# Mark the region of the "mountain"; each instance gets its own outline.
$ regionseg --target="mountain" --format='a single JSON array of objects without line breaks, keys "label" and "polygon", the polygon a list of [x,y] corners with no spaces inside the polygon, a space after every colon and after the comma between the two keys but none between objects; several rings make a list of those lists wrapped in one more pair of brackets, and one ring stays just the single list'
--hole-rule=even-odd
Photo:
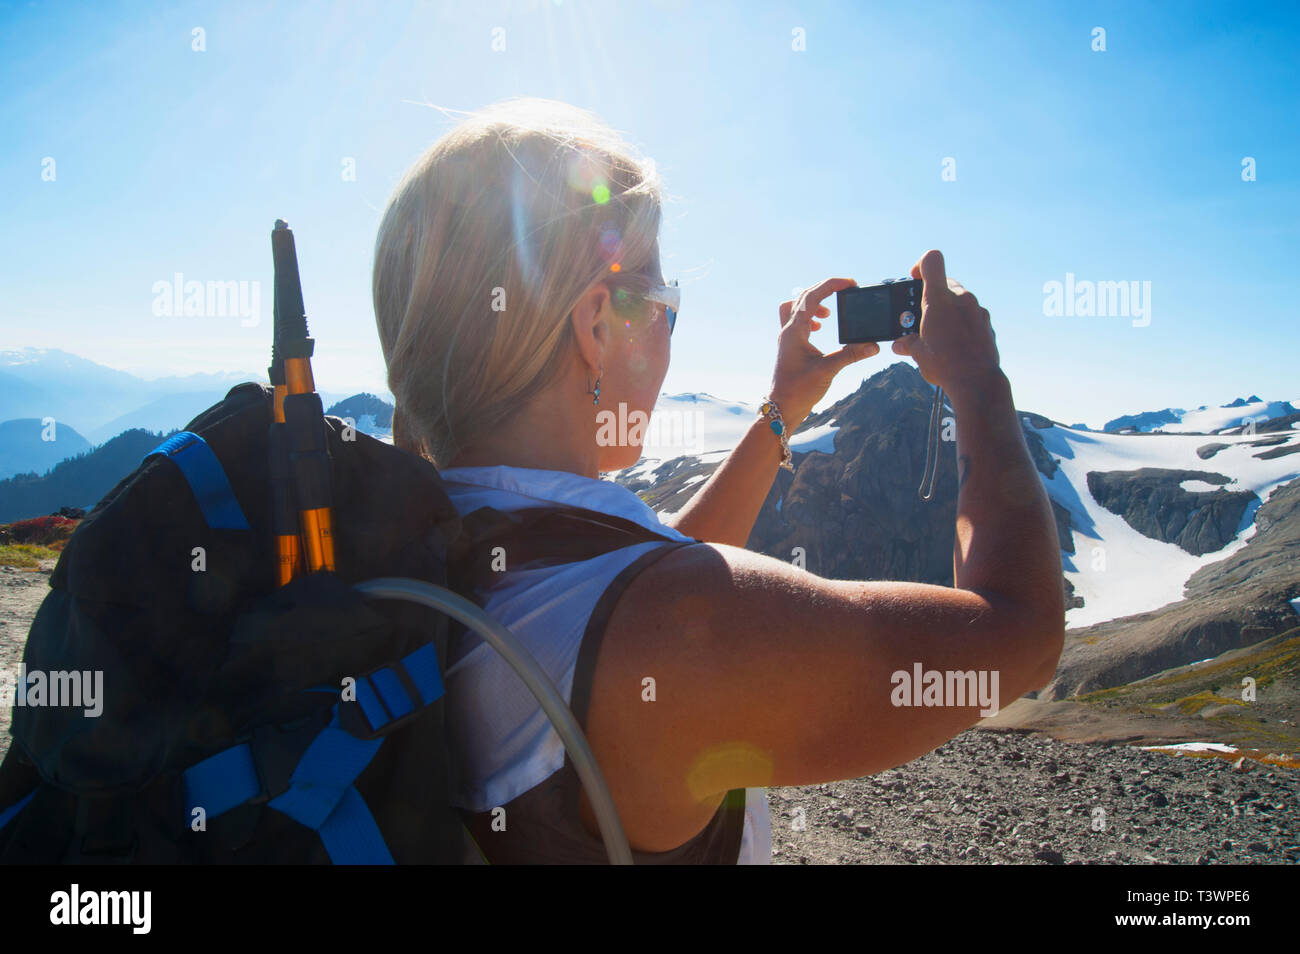
[{"label": "mountain", "polygon": [[352,421],[357,430],[391,444],[392,440],[392,420],[394,409],[393,405],[370,393],[364,392],[349,397],[335,403],[327,408],[324,413]]},{"label": "mountain", "polygon": [[[27,349],[0,352],[0,420],[27,417],[53,417],[61,423],[69,424],[82,434],[109,437],[100,430],[113,421],[169,395],[200,392],[223,394],[231,387],[244,380],[262,380],[265,374],[233,373],[172,376],[146,380],[58,349]],[[172,426],[182,426],[192,415],[180,417]]]},{"label": "mountain", "polygon": [[21,475],[0,481],[0,524],[55,512],[64,506],[79,507],[89,510],[123,478],[134,470],[146,454],[161,442],[165,435],[139,430],[130,430],[93,449],[60,462],[43,476]]},{"label": "mountain", "polygon": [[1167,432],[1212,434],[1246,425],[1253,421],[1260,422],[1297,414],[1297,408],[1287,401],[1265,401],[1252,394],[1217,407],[1201,406],[1190,411],[1179,408],[1169,408],[1118,417],[1106,423],[1102,431],[1114,433],[1130,430],[1143,433],[1159,430]]},{"label": "mountain", "polygon": [[43,474],[61,460],[87,450],[91,444],[70,425],[54,422],[50,425],[38,418],[25,418],[0,422],[0,479],[23,473]]},{"label": "mountain", "polygon": [[[898,362],[864,382],[857,392],[824,411],[810,416],[789,440],[795,460],[795,473],[780,469],[748,542],[748,547],[783,560],[802,559],[805,568],[822,576],[844,579],[899,579],[951,585],[956,496],[955,442],[941,442],[939,468],[933,497],[928,503],[917,496],[925,459],[925,443],[933,389],[910,364]],[[637,492],[657,511],[678,511],[726,455],[726,450],[630,468],[614,478]],[[747,430],[757,416],[751,408],[739,423]]]},{"label": "mountain", "polygon": [[92,441],[101,443],[127,430],[136,429],[169,433],[179,429],[206,409],[222,400],[230,388],[226,387],[215,390],[173,393],[152,400],[93,429],[89,435]]}]

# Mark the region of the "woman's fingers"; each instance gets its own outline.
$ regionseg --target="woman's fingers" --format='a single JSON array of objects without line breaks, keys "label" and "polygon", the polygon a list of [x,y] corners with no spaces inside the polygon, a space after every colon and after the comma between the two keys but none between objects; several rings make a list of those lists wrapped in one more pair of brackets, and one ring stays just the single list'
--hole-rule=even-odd
[{"label": "woman's fingers", "polygon": [[784,328],[789,319],[795,304],[794,300],[782,301],[779,307],[779,318],[780,328]]},{"label": "woman's fingers", "polygon": [[855,286],[857,281],[847,278],[831,278],[805,290],[793,304],[789,313],[783,313],[782,327],[786,327],[787,319],[801,321],[816,316],[825,317],[829,316],[829,309],[821,304],[823,300],[836,291]]},{"label": "woman's fingers", "polygon": [[852,363],[875,355],[880,352],[879,344],[872,342],[846,344],[839,349],[826,355],[823,360],[831,365],[833,374],[838,374],[840,370]]}]

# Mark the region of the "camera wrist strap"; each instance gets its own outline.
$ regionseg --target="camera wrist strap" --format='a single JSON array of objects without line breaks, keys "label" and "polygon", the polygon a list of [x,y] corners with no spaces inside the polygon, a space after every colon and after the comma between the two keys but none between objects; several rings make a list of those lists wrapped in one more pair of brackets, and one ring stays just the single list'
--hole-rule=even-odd
[{"label": "camera wrist strap", "polygon": [[939,459],[938,449],[940,434],[940,424],[944,393],[942,387],[936,386],[931,412],[927,440],[927,453],[922,482],[918,490],[920,497],[927,502],[932,497]]}]

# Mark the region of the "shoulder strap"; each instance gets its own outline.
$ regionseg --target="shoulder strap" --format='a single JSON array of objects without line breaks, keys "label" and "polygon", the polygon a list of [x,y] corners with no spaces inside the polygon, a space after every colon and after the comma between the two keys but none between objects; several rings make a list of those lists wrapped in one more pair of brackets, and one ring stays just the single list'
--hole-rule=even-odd
[{"label": "shoulder strap", "polygon": [[648,542],[683,542],[621,517],[584,508],[561,506],[534,507],[504,512],[485,505],[462,518],[462,534],[448,550],[450,573],[454,588],[468,594],[474,588],[488,585],[500,576],[499,557],[504,556],[509,570],[528,569],[586,560],[625,547]]}]

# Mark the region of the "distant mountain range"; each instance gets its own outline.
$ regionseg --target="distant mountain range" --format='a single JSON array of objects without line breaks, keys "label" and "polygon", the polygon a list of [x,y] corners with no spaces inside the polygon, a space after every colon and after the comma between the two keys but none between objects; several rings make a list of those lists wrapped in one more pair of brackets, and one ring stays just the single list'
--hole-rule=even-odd
[{"label": "distant mountain range", "polygon": [[[47,456],[64,455],[39,473],[34,468],[0,475],[0,505],[0,524],[55,512],[65,505],[89,510],[121,479],[131,472],[151,449],[224,396],[225,391],[195,409],[176,426],[151,429],[131,428],[94,448],[67,425],[56,425],[58,451],[47,452]],[[361,393],[330,405],[326,413],[353,420],[356,429],[391,444],[392,405],[371,394]],[[41,421],[31,419],[0,423],[0,440],[11,433],[16,440],[0,443],[0,463],[5,462],[4,448],[24,448],[28,458],[51,443],[41,441]],[[180,394],[178,403],[154,402],[153,408],[167,420],[196,396]],[[81,446],[79,452],[63,454],[77,442]]]},{"label": "distant mountain range", "polygon": [[47,473],[41,476],[23,474],[0,481],[0,523],[53,513],[66,506],[83,508],[88,511],[122,479],[137,467],[145,455],[164,439],[164,435],[132,428],[92,450],[59,462]]},{"label": "distant mountain range", "polygon": [[43,474],[63,459],[85,451],[91,447],[91,443],[68,424],[60,424],[56,421],[48,423],[39,418],[23,418],[0,422],[0,479],[23,473]]},{"label": "distant mountain range", "polygon": [[[265,380],[265,373],[257,372],[170,376],[146,380],[58,349],[28,349],[0,352],[0,429],[18,420],[36,421],[43,430],[47,419],[54,419],[57,437],[55,441],[31,440],[31,424],[0,431],[0,452],[0,478],[22,473],[44,474],[58,462],[133,429],[167,433],[179,429],[205,409],[221,400],[232,385],[249,380]],[[346,397],[339,392],[321,392],[326,404]]]},{"label": "distant mountain range", "polygon": [[[101,430],[106,425],[117,427],[125,415],[170,395],[200,393],[215,395],[208,405],[219,399],[232,386],[240,381],[264,379],[264,374],[249,373],[203,374],[164,377],[146,380],[61,350],[27,348],[20,351],[0,351],[0,420],[28,417],[53,418],[72,427],[93,442],[101,442],[129,427],[129,423],[110,433]],[[194,416],[190,413],[170,425],[177,428]]]},{"label": "distant mountain range", "polygon": [[1121,432],[1130,431],[1147,433],[1159,430],[1169,433],[1217,433],[1222,431],[1237,430],[1252,424],[1290,416],[1293,421],[1300,420],[1297,408],[1287,401],[1266,401],[1252,395],[1217,407],[1201,406],[1190,411],[1178,408],[1168,408],[1119,417],[1107,422],[1103,429],[1107,432]]}]

